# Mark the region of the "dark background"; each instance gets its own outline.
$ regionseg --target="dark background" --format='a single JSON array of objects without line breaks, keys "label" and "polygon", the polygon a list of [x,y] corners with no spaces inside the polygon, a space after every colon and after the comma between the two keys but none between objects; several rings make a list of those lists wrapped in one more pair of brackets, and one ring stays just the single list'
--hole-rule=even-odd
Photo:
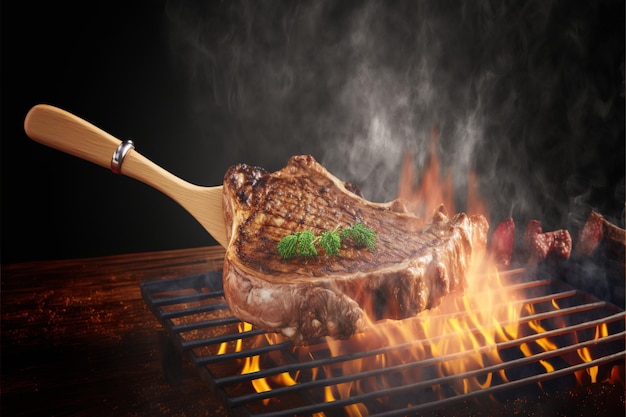
[{"label": "dark background", "polygon": [[417,171],[425,164],[430,131],[435,124],[442,131],[439,146],[443,166],[451,169],[460,195],[457,209],[462,210],[467,170],[477,171],[481,193],[490,207],[492,224],[511,214],[521,226],[530,218],[541,219],[546,229],[569,228],[574,231],[594,208],[622,227],[624,220],[624,1],[430,2],[282,2],[150,1],[34,2],[2,3],[2,197],[2,263],[92,256],[201,246],[215,243],[199,224],[173,201],[148,186],[31,141],[23,132],[23,118],[33,104],[49,103],[75,113],[121,139],[133,139],[139,152],[184,180],[203,185],[219,185],[226,167],[243,161],[276,171],[294,154],[311,153],[337,176],[361,185],[367,199],[385,201],[395,197],[402,153],[413,152]]}]

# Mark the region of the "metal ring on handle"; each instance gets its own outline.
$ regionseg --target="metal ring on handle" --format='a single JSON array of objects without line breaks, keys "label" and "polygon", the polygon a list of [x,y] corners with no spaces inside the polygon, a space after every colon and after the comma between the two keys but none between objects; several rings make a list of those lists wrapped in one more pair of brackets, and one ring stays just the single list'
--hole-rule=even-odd
[{"label": "metal ring on handle", "polygon": [[111,162],[111,168],[112,172],[117,174],[121,174],[121,167],[124,159],[127,153],[132,149],[134,149],[134,144],[132,140],[127,140],[120,143],[118,147],[114,153]]}]

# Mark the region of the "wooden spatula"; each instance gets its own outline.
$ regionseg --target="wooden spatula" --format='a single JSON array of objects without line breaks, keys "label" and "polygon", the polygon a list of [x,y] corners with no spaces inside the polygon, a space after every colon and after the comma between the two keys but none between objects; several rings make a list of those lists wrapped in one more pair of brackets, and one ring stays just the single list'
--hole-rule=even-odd
[{"label": "wooden spatula", "polygon": [[177,202],[191,214],[213,237],[222,246],[227,247],[226,230],[222,207],[222,186],[207,187],[190,184],[170,173],[135,151],[132,142],[123,142],[92,124],[68,112],[50,105],[41,104],[33,107],[26,116],[24,125],[27,135],[35,141],[102,166],[140,181],[162,192]]}]

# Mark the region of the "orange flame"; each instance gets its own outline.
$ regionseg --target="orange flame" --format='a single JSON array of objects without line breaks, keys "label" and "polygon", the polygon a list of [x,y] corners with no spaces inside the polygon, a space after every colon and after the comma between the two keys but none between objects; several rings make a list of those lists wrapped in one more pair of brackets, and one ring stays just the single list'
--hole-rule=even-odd
[{"label": "orange flame", "polygon": [[[252,380],[252,384],[257,393],[264,392],[272,390],[272,385],[277,386],[290,386],[297,383],[288,372],[285,372],[274,376],[270,379],[266,378],[257,378]],[[260,361],[260,355],[254,355],[245,358],[241,373],[242,375],[255,373],[261,370]],[[252,330],[252,324],[243,321],[239,326],[240,333]],[[270,345],[279,341],[277,335],[271,334],[266,334],[265,338]],[[238,339],[235,351],[237,352],[241,351],[241,344],[242,340]],[[264,405],[268,405],[270,400],[266,398],[262,401]]]},{"label": "orange flame", "polygon": [[[547,331],[539,320],[527,320],[523,331],[520,319],[522,313],[535,314],[533,306],[526,304],[507,281],[507,274],[499,272],[492,260],[488,258],[475,261],[468,277],[468,287],[463,295],[449,296],[435,309],[421,312],[418,316],[402,320],[387,320],[369,323],[365,331],[354,335],[348,340],[327,339],[327,345],[333,357],[391,346],[410,346],[400,350],[391,349],[383,353],[310,370],[308,377],[312,380],[334,374],[349,375],[368,370],[384,369],[434,358],[447,358],[437,363],[438,377],[454,376],[502,363],[496,344],[515,340],[529,330],[540,336]],[[405,154],[402,161],[398,197],[403,199],[408,208],[421,217],[430,217],[443,203],[449,213],[455,213],[452,182],[449,172],[441,181],[441,168],[436,152],[439,134],[437,129],[432,130],[429,159],[419,185],[415,187],[412,154]],[[371,392],[392,385],[391,379],[398,375],[379,374],[374,382],[367,379],[323,386],[324,402],[332,402],[366,392]],[[495,377],[504,382],[510,381],[505,369],[478,377],[458,378],[450,384],[459,395],[490,387]],[[488,218],[487,210],[477,191],[477,178],[471,171],[468,175],[467,211],[471,214],[481,214]],[[273,386],[286,386],[298,383],[298,377],[286,373],[270,378],[259,378],[252,381],[256,392],[267,392]],[[519,350],[526,356],[558,349],[557,345],[547,337],[539,337],[531,342],[519,344]],[[423,368],[415,367],[403,372],[401,376],[408,383],[425,380]],[[357,403],[345,406],[343,411],[350,416],[366,416],[370,412],[364,404]],[[585,380],[597,381],[598,367],[575,372],[580,384]],[[257,356],[245,360],[241,374],[257,372],[261,369]],[[589,362],[594,358],[587,347],[576,351],[582,361]],[[302,347],[294,354],[314,359],[315,353],[308,347]],[[596,328],[596,338],[607,336],[608,330],[606,325]],[[265,341],[270,344],[279,342],[280,336],[266,334]],[[547,374],[555,369],[548,360],[540,360]],[[616,380],[623,375],[623,369],[612,371],[611,378]],[[446,394],[438,393],[439,387],[434,385],[431,390],[442,399]],[[552,299],[551,308],[558,310],[557,302]],[[321,417],[326,414],[319,412],[314,417]]]},{"label": "orange flame", "polygon": [[[597,378],[599,370],[598,366],[593,366],[580,371],[576,371],[576,378],[579,384],[581,385],[585,384],[588,380],[592,383],[598,382]],[[589,348],[588,347],[584,347],[577,350],[579,357],[585,362],[590,362],[594,359]],[[596,327],[595,336],[595,340],[608,336],[608,328],[606,322]],[[611,379],[614,377],[611,375]]]},{"label": "orange flame", "polygon": [[402,160],[400,181],[398,192],[398,197],[406,202],[408,210],[421,217],[429,217],[443,204],[449,213],[454,213],[454,201],[452,177],[449,171],[446,174],[445,179],[441,180],[441,171],[440,164],[437,154],[437,147],[439,140],[439,132],[437,128],[433,128],[431,134],[431,140],[428,159],[421,179],[421,183],[418,187],[414,184],[413,155],[409,153],[405,153]]},{"label": "orange flame", "polygon": [[[404,200],[408,209],[420,217],[429,218],[442,204],[450,214],[455,212],[454,190],[451,172],[447,170],[443,173],[437,153],[437,148],[439,141],[439,131],[436,127],[431,130],[431,137],[428,158],[419,185],[415,184],[415,175],[413,165],[413,155],[409,152],[404,153],[401,165],[400,178],[397,198]],[[470,170],[467,175],[467,188],[466,213],[471,214],[480,214],[489,220],[489,213],[478,191],[478,178],[474,172]]]}]

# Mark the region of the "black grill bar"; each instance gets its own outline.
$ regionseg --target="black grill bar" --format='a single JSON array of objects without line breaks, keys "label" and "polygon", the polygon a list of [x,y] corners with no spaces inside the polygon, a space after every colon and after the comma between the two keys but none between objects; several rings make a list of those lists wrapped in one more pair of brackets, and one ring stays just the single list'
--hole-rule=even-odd
[{"label": "black grill bar", "polygon": [[[543,333],[530,335],[522,338],[496,344],[496,346],[485,346],[468,351],[431,358],[407,364],[392,366],[374,370],[360,372],[356,375],[346,375],[330,379],[318,380],[287,387],[276,388],[270,391],[243,396],[230,400],[231,406],[238,406],[250,402],[281,395],[290,391],[325,386],[337,385],[342,383],[351,382],[369,377],[435,365],[462,358],[472,354],[479,354],[513,347],[547,337],[556,336],[573,331],[591,328],[604,323],[604,319],[579,325],[574,328],[568,328],[566,333],[561,329],[557,329]],[[558,356],[601,343],[608,343],[622,339],[626,336],[626,332],[622,332],[599,339],[594,339],[527,357],[480,369],[475,371],[469,371],[463,374],[463,378],[470,378],[496,372]],[[352,396],[345,405],[355,404],[363,400],[386,396],[403,391],[409,387],[416,390],[460,379],[458,375],[422,381],[404,386],[378,390],[367,394]],[[609,321],[623,320],[626,315],[621,313],[613,316]],[[307,412],[309,411],[291,409],[290,412]],[[623,357],[625,353],[623,351],[616,354]],[[566,374],[573,372],[571,366]],[[339,403],[332,402],[335,406]]]},{"label": "black grill bar", "polygon": [[[193,362],[199,365],[203,365],[230,360],[251,357],[272,352],[276,352],[292,346],[292,342],[284,342],[280,344],[272,345],[247,350],[243,350],[239,352],[226,353],[221,355],[218,357],[208,357],[196,358]],[[260,334],[264,334],[264,332],[256,331]]]},{"label": "black grill bar", "polygon": [[[453,375],[392,388],[382,389],[364,394],[354,395],[347,399],[343,399],[276,412],[256,414],[257,417],[275,417],[321,412],[362,402],[399,393],[422,390],[438,384],[443,384],[459,380],[459,376]],[[594,360],[547,373],[521,379],[467,394],[460,394],[454,397],[427,404],[423,404],[417,407],[404,409],[398,414],[394,412],[379,415],[403,415],[408,411],[425,411],[442,406],[442,401],[456,402],[474,396],[481,396],[526,385],[533,382],[541,382],[554,378],[570,374],[578,370],[583,370],[596,365],[600,365],[622,359],[625,352],[620,352]],[[578,344],[513,361],[506,362],[499,366],[492,366],[464,373],[462,378],[473,378],[519,366],[551,358],[595,344],[595,340]],[[271,397],[276,395],[265,396],[260,393],[248,396],[243,403]],[[437,358],[436,363],[464,356],[466,354],[455,354]],[[619,340],[625,336],[626,332],[620,333],[607,338],[604,342]],[[409,368],[405,365],[385,368],[388,373]],[[350,381],[351,377],[334,378],[331,385]],[[381,373],[371,371],[360,373],[358,377],[370,376]],[[240,401],[231,400],[231,405],[236,406]],[[273,389],[270,393],[276,394]]]},{"label": "black grill bar", "polygon": [[171,297],[165,297],[154,301],[154,305],[157,307],[187,303],[197,301],[201,301],[206,299],[218,297],[224,295],[217,293],[196,293],[194,294],[182,295]]},{"label": "black grill bar", "polygon": [[197,348],[214,344],[237,340],[244,338],[260,335],[264,334],[265,332],[258,329],[248,331],[239,333],[235,333],[224,336],[218,336],[210,338],[201,339],[190,341],[181,341],[181,347],[185,350]]},{"label": "black grill bar", "polygon": [[[583,363],[558,370],[549,373],[536,375],[509,382],[505,384],[486,388],[480,391],[476,391],[465,394],[460,394],[454,397],[450,397],[442,400],[438,400],[436,404],[425,404],[417,406],[405,408],[400,413],[398,410],[394,411],[375,414],[371,414],[372,417],[388,417],[406,415],[407,413],[428,411],[436,408],[448,406],[471,398],[480,397],[514,389],[546,381],[571,374],[577,371],[584,370],[589,368],[623,360],[625,354],[624,351]],[[267,417],[272,414],[257,414],[258,417],[262,416]],[[619,334],[623,337],[624,333]]]},{"label": "black grill bar", "polygon": [[[173,333],[179,333],[211,327],[222,326],[233,324],[241,323],[241,321],[234,317],[227,317],[222,319],[204,320],[196,322],[189,323],[177,325],[172,325],[171,329]],[[219,336],[222,338],[224,336]]]},{"label": "black grill bar", "polygon": [[[570,374],[576,371],[624,359],[624,351],[598,359],[545,374],[535,375],[501,385],[486,388],[482,390],[458,395],[433,402],[416,406],[402,407],[403,409],[369,415],[379,417],[403,416],[417,412],[424,412],[463,401],[469,398],[480,397],[525,386]],[[410,392],[427,388],[437,383],[454,382],[460,378],[457,376],[448,376],[432,381],[427,381],[410,384],[399,387],[381,390],[365,394],[354,395],[349,398],[324,403],[316,404],[274,412],[254,414],[257,417],[282,417],[323,412],[359,403],[368,400],[403,392]],[[499,371],[498,367],[490,367],[464,374],[464,377],[475,377],[487,373]]]},{"label": "black grill bar", "polygon": [[[287,372],[293,372],[298,370],[318,368],[358,359],[362,359],[392,352],[406,350],[421,344],[437,342],[444,338],[451,338],[459,334],[445,334],[429,340],[422,339],[385,347],[322,359],[290,364],[246,374],[235,375],[216,379],[214,384],[221,386],[250,381],[256,379],[278,375]],[[555,311],[536,314],[521,318],[518,323],[522,324],[526,322],[556,317],[564,315],[588,311],[596,308],[605,306],[606,302],[597,302],[588,304],[571,307]],[[528,336],[529,342],[546,336],[560,335],[583,329],[594,327],[599,324],[615,321],[624,318],[624,313],[618,313],[613,316],[567,328],[553,330],[549,333],[544,333]],[[464,333],[478,333],[479,329],[474,328],[465,330]],[[275,350],[279,350],[288,344],[284,344]],[[258,351],[248,354],[253,357]],[[502,348],[506,347],[503,342]]]},{"label": "black grill bar", "polygon": [[195,314],[205,313],[217,310],[223,310],[228,308],[227,304],[219,304],[211,305],[199,307],[191,307],[185,310],[167,311],[162,312],[161,315],[164,319],[169,319],[178,318]]},{"label": "black grill bar", "polygon": [[[485,346],[469,351],[427,359],[417,362],[391,367],[362,372],[357,375],[348,375],[337,378],[307,382],[294,386],[274,389],[270,392],[257,394],[250,396],[245,400],[234,399],[232,404],[237,404],[258,399],[268,398],[269,393],[276,394],[296,389],[304,389],[312,387],[332,385],[354,381],[365,377],[381,375],[385,373],[406,370],[411,368],[427,366],[460,358],[472,353],[483,353],[495,350],[502,350],[544,338],[556,336],[593,328],[604,323],[609,323],[620,320],[624,320],[626,313],[622,312],[609,317],[579,324],[571,327],[556,329],[542,333],[534,334],[508,341],[499,343],[494,346]],[[287,372],[293,372],[298,370],[324,367],[352,360],[361,359],[407,348],[426,342],[437,342],[444,338],[450,338],[455,336],[450,334],[427,341],[423,339],[402,345],[394,345],[393,348],[387,347],[353,354],[334,357],[328,359],[316,360],[304,363],[290,364],[252,373],[236,375],[214,380],[217,386],[246,382],[256,379],[278,375]],[[599,339],[598,342],[604,342],[616,340],[617,339]],[[526,318],[533,320],[544,314]],[[593,339],[588,344],[593,345]]]},{"label": "black grill bar", "polygon": [[[527,308],[514,324],[518,326],[542,323],[546,325],[545,331],[537,332],[456,353],[429,355],[417,360],[411,354],[416,349],[422,349],[458,336],[479,336],[482,331],[500,328],[511,323],[495,323],[480,328],[469,328],[428,338],[422,337],[394,345],[380,345],[374,348],[335,355],[325,341],[306,347],[298,347],[280,337],[274,337],[256,328],[243,327],[243,323],[232,315],[224,299],[220,271],[180,278],[142,283],[141,289],[144,300],[161,324],[180,354],[186,357],[233,414],[244,416],[270,417],[343,412],[344,407],[377,403],[385,406],[369,411],[371,415],[386,417],[413,414],[448,406],[474,398],[512,391],[519,388],[566,376],[571,379],[576,372],[603,365],[623,364],[625,357],[626,313],[617,307],[575,290],[558,281],[528,280],[521,270],[504,273],[521,279],[505,287],[521,297],[492,306],[497,309],[512,305]],[[513,356],[500,356],[501,360],[489,360],[482,366],[452,376],[434,372],[448,362],[458,361],[470,355],[485,355],[493,353],[515,352]],[[256,392],[252,385],[263,377],[272,380],[281,375],[287,375],[297,380],[295,385],[273,386],[271,390]],[[521,346],[536,343],[541,339],[570,340],[575,342],[558,344],[556,348],[522,356]],[[453,389],[454,385],[472,378],[493,378],[492,385],[464,393]],[[364,384],[364,389],[350,391],[348,398],[323,399],[324,390],[329,390],[337,394],[340,386]],[[405,399],[440,386],[450,388],[435,395],[403,403],[394,399]],[[341,368],[363,360],[370,362],[370,368],[353,373],[344,373]],[[405,354],[406,362],[387,362],[372,364],[378,356]],[[259,370],[242,374],[243,362],[256,357],[262,365]],[[461,312],[430,315],[429,320],[449,320],[467,315]],[[540,366],[540,361],[557,362],[550,373]],[[593,359],[580,357],[581,348],[595,351]],[[402,324],[419,325],[421,318],[417,316],[404,320]],[[609,335],[591,335],[601,327],[607,325]],[[398,322],[382,323],[373,326],[397,326]],[[533,367],[533,371],[517,372],[527,366]],[[263,407],[264,401],[273,401],[268,408]]]}]

